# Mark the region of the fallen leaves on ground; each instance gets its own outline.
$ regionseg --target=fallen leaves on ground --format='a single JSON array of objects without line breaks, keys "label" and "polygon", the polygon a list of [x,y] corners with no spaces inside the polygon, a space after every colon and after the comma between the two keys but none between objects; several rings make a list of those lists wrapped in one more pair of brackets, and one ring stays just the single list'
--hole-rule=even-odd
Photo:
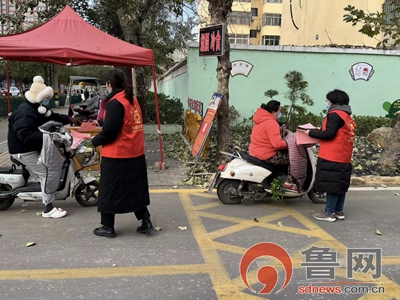
[{"label": "fallen leaves on ground", "polygon": [[[383,150],[382,146],[377,146],[367,141],[365,137],[356,137],[354,145],[354,151],[352,161],[353,168],[352,175],[357,177],[370,175],[385,176],[400,176],[400,165],[394,167],[392,171],[381,171],[377,163]],[[210,145],[208,151],[208,159],[206,160],[201,156],[197,165],[188,165],[188,179],[183,180],[183,184],[191,186],[198,186],[205,187],[211,176],[217,169],[217,165],[216,161],[217,155],[217,133],[216,126],[213,126],[210,133]],[[178,160],[184,164],[194,160],[183,139],[181,134],[173,134],[168,136],[166,145],[165,156],[169,158]],[[251,127],[237,126],[231,129],[230,136],[230,143],[224,151],[231,153],[235,151],[248,151],[251,131]],[[210,173],[209,175],[189,176],[193,173]]]},{"label": "fallen leaves on ground", "polygon": [[36,245],[36,243],[34,242],[28,242],[26,245],[26,247],[30,247]]},{"label": "fallen leaves on ground", "polygon": [[375,233],[378,235],[382,235],[382,234],[377,228]]},{"label": "fallen leaves on ground", "polygon": [[187,230],[187,226],[179,226],[178,228],[183,231]]}]

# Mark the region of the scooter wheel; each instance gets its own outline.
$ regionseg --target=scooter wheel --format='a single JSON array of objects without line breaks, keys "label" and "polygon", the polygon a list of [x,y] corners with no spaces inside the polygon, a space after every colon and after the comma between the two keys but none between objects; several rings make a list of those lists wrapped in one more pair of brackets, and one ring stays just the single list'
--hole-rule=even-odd
[{"label": "scooter wheel", "polygon": [[[0,201],[0,211],[4,211],[6,210],[13,205],[15,199],[14,197],[10,197],[8,198],[1,198]],[[5,185],[1,185],[0,187],[0,191],[10,191],[11,189],[11,187]]]},{"label": "scooter wheel", "polygon": [[315,189],[311,189],[307,194],[311,201],[318,204],[325,204],[326,202],[326,193],[320,193],[315,191]]},{"label": "scooter wheel", "polygon": [[225,204],[231,205],[234,204],[239,204],[241,203],[244,196],[242,195],[237,195],[238,188],[240,184],[240,181],[236,180],[229,180],[225,179],[218,184],[217,191],[218,198]]},{"label": "scooter wheel", "polygon": [[98,198],[99,181],[94,180],[90,182],[85,184],[85,190],[82,190],[81,186],[78,186],[75,192],[75,198],[78,203],[84,207],[90,207],[97,206]]},{"label": "scooter wheel", "polygon": [[15,198],[6,198],[4,199],[0,199],[0,211],[2,211],[6,210],[13,205]]}]

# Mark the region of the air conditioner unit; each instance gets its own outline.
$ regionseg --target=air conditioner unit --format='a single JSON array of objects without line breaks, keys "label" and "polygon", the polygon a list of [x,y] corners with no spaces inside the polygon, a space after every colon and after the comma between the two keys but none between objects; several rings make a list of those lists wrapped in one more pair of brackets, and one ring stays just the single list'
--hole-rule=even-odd
[{"label": "air conditioner unit", "polygon": [[256,16],[252,16],[251,18],[251,22],[252,21],[256,20],[257,17]]},{"label": "air conditioner unit", "polygon": [[259,31],[261,30],[261,27],[257,27],[256,30]]}]

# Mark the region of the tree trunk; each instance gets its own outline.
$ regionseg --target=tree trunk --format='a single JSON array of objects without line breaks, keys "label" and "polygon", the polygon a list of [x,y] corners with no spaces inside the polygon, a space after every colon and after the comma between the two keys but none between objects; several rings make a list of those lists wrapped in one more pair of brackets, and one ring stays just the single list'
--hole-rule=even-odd
[{"label": "tree trunk", "polygon": [[225,47],[224,54],[218,57],[217,69],[217,73],[218,85],[217,92],[224,95],[223,100],[218,110],[218,123],[217,150],[217,157],[216,159],[218,164],[222,163],[225,157],[219,151],[225,151],[229,145],[230,141],[230,127],[229,104],[229,83],[231,67],[230,56],[230,47],[227,33],[225,39]]},{"label": "tree trunk", "polygon": [[394,128],[390,137],[390,141],[383,151],[377,163],[378,166],[382,168],[383,171],[390,171],[397,167],[398,163],[400,159],[400,118],[398,118],[397,122],[394,127]]},{"label": "tree trunk", "polygon": [[[58,67],[56,64],[52,64],[52,82],[54,93],[54,97],[55,101],[59,101],[58,81]],[[59,104],[59,103],[55,103],[56,105],[57,108]]]},{"label": "tree trunk", "polygon": [[[218,56],[217,69],[217,81],[218,79],[217,93],[224,95],[223,100],[217,113],[218,121],[217,152],[216,163],[219,164],[224,161],[224,157],[219,151],[226,151],[229,145],[230,139],[230,129],[229,106],[229,86],[230,72],[232,67],[230,60],[230,46],[228,33],[226,28],[225,37],[225,46],[223,55]],[[212,23],[216,24],[227,23],[227,14],[231,11],[233,0],[208,0],[209,4],[209,12],[212,19]]]},{"label": "tree trunk", "polygon": [[142,110],[143,122],[145,125],[148,121],[147,104],[147,92],[148,88],[146,84],[146,75],[145,68],[143,67],[139,67],[135,69],[136,71],[136,85],[137,83],[136,89],[137,95],[137,99]]}]

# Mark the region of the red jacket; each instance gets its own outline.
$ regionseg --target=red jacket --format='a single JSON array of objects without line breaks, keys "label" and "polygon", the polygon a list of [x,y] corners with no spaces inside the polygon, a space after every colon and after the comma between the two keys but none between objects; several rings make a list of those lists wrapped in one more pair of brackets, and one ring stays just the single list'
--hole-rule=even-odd
[{"label": "red jacket", "polygon": [[[111,143],[103,145],[102,152],[102,156],[110,158],[132,158],[144,155],[144,133],[141,109],[135,97],[133,106],[125,97],[125,92],[122,91],[114,96],[115,97],[109,101],[119,101],[124,107],[125,113],[122,127],[116,139]],[[104,120],[106,117],[106,112],[104,115]]]},{"label": "red jacket", "polygon": [[[318,157],[325,159],[332,162],[345,163],[350,163],[351,161],[354,142],[355,136],[356,125],[354,121],[349,114],[344,111],[338,110],[332,110],[330,113],[334,112],[340,116],[343,120],[345,124],[338,130],[336,135],[333,139],[329,140],[321,140],[320,144],[320,148],[319,152]],[[322,126],[322,130],[326,129],[327,118],[326,117]]]},{"label": "red jacket", "polygon": [[250,138],[249,154],[261,160],[265,160],[270,158],[274,156],[277,152],[279,150],[287,149],[287,145],[286,141],[281,138],[280,126],[279,125],[276,118],[270,113],[262,108],[258,108],[253,118],[254,125],[252,131]]}]

